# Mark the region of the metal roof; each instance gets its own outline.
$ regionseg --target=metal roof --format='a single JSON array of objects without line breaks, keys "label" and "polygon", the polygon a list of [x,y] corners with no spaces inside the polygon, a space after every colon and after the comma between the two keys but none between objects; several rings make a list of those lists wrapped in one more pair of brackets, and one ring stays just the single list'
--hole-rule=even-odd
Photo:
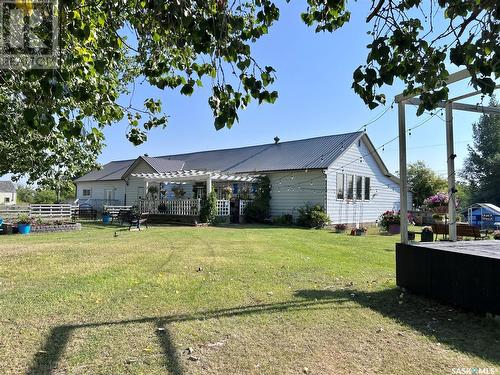
[{"label": "metal roof", "polygon": [[141,157],[154,169],[159,173],[182,170],[184,167],[185,162],[181,160],[168,159],[151,157],[147,156]]},{"label": "metal roof", "polygon": [[[207,151],[152,157],[141,157],[153,167],[159,173],[177,170],[202,170],[219,171],[225,173],[246,173],[327,168],[353,143],[363,136],[363,131],[343,134],[326,136],[307,139],[238,148]],[[117,161],[106,164],[101,170],[92,172],[76,180],[76,182],[112,180],[121,179],[124,174],[136,160]]]},{"label": "metal roof", "polygon": [[0,181],[0,192],[5,193],[14,193],[16,192],[16,188],[13,182],[9,181]]},{"label": "metal roof", "polygon": [[466,210],[471,209],[476,209],[483,208],[493,212],[500,215],[500,207],[497,206],[493,204],[487,203],[477,203],[472,205]]}]

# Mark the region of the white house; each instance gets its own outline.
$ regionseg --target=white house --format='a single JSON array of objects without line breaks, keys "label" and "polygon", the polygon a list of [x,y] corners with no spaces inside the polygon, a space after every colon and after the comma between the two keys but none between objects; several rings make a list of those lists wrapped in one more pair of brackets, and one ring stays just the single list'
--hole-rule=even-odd
[{"label": "white house", "polygon": [[14,184],[10,181],[0,181],[0,205],[15,205],[16,203],[16,188]]},{"label": "white house", "polygon": [[318,204],[323,206],[333,222],[353,224],[375,222],[384,211],[400,209],[398,178],[389,172],[367,135],[362,131],[293,141],[230,149],[216,150],[156,157],[142,156],[134,160],[113,161],[105,165],[101,170],[93,171],[75,180],[78,202],[100,206],[104,204],[127,205],[137,205],[148,196],[148,192],[160,194],[162,198],[170,201],[175,199],[173,190],[178,189],[184,192],[183,200],[193,200],[203,197],[208,188],[214,187],[222,200],[224,189],[232,190],[231,212],[235,199],[242,199],[242,193],[250,193],[254,187],[252,182],[257,175],[269,176],[272,188],[271,215],[276,216],[291,214],[296,217],[299,208],[307,204]]}]

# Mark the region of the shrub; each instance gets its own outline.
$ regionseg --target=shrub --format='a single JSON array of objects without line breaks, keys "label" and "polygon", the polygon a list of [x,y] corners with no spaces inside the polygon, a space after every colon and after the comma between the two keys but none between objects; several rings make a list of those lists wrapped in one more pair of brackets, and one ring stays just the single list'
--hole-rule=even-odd
[{"label": "shrub", "polygon": [[245,220],[249,223],[263,223],[269,218],[270,214],[271,187],[269,178],[267,176],[259,177],[253,201],[246,206],[245,211]]},{"label": "shrub", "polygon": [[273,218],[273,224],[282,225],[292,225],[293,223],[293,216],[290,214],[284,214],[286,215],[278,216]]},{"label": "shrub", "polygon": [[336,224],[335,227],[335,229],[339,231],[343,231],[347,230],[348,226],[347,224]]},{"label": "shrub", "polygon": [[214,223],[216,219],[217,215],[217,195],[213,190],[208,196],[208,197],[201,202],[200,217],[200,221],[203,223]]},{"label": "shrub", "polygon": [[318,205],[307,205],[297,210],[299,211],[299,215],[297,223],[300,226],[311,228],[322,228],[329,224],[330,220],[327,214],[322,206]]}]

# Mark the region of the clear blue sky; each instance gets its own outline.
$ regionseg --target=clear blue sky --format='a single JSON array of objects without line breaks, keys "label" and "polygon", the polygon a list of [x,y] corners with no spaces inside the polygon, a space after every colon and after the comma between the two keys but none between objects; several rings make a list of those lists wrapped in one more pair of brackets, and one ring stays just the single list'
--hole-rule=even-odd
[{"label": "clear blue sky", "polygon": [[[145,84],[137,86],[133,104],[141,106],[145,98],[152,96],[161,99],[170,118],[168,128],[151,131],[148,142],[136,148],[126,140],[126,122],[105,130],[107,145],[99,159],[101,163],[134,157],[146,153],[153,156],[210,149],[225,148],[272,142],[276,135],[283,141],[354,131],[363,124],[378,116],[385,109],[379,107],[371,112],[351,89],[352,73],[356,67],[364,62],[367,54],[366,46],[370,41],[365,20],[368,9],[366,2],[349,2],[353,12],[350,24],[331,34],[315,34],[313,29],[306,27],[299,18],[305,4],[301,1],[288,4],[281,3],[281,19],[270,32],[253,46],[254,55],[261,65],[272,65],[277,71],[277,80],[273,88],[279,91],[279,99],[274,105],[266,104],[260,106],[254,103],[245,111],[240,112],[240,122],[234,125],[232,129],[214,130],[211,110],[207,102],[210,92],[210,87],[199,89],[190,97],[181,96],[177,91],[159,91]],[[442,174],[446,176],[445,127],[442,120],[435,118],[408,136],[408,161],[425,160],[427,164]],[[457,163],[459,168],[466,154],[466,147],[472,138],[472,124],[479,116],[456,111],[455,116],[455,132]],[[376,147],[397,136],[397,112],[395,107],[366,129]],[[398,141],[386,146],[381,155],[391,172],[398,171]],[[416,118],[414,109],[408,107],[407,122],[409,127],[422,121],[427,115]],[[389,103],[404,87],[398,83],[385,91]],[[463,85],[455,92],[460,93],[467,88]]]}]

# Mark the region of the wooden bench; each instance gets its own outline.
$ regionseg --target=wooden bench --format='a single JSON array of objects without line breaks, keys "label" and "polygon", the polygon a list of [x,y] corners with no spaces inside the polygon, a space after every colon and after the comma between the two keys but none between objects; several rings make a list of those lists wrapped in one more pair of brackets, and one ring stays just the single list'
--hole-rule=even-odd
[{"label": "wooden bench", "polygon": [[[472,237],[477,240],[485,237],[482,235],[479,227],[473,226],[466,224],[461,223],[457,223],[457,237]],[[445,235],[449,235],[449,225],[443,224],[432,224],[432,229],[435,235],[437,240],[439,234]]]},{"label": "wooden bench", "polygon": [[148,221],[149,213],[141,213],[139,216],[135,217],[131,217],[129,224],[129,231],[130,231],[132,227],[136,227],[140,232],[141,228],[141,225],[145,225],[147,229],[148,227]]},{"label": "wooden bench", "polygon": [[124,223],[130,223],[132,215],[132,213],[130,209],[122,209],[121,211],[120,209],[118,213],[115,218],[114,216],[112,221],[117,220],[121,226]]}]

